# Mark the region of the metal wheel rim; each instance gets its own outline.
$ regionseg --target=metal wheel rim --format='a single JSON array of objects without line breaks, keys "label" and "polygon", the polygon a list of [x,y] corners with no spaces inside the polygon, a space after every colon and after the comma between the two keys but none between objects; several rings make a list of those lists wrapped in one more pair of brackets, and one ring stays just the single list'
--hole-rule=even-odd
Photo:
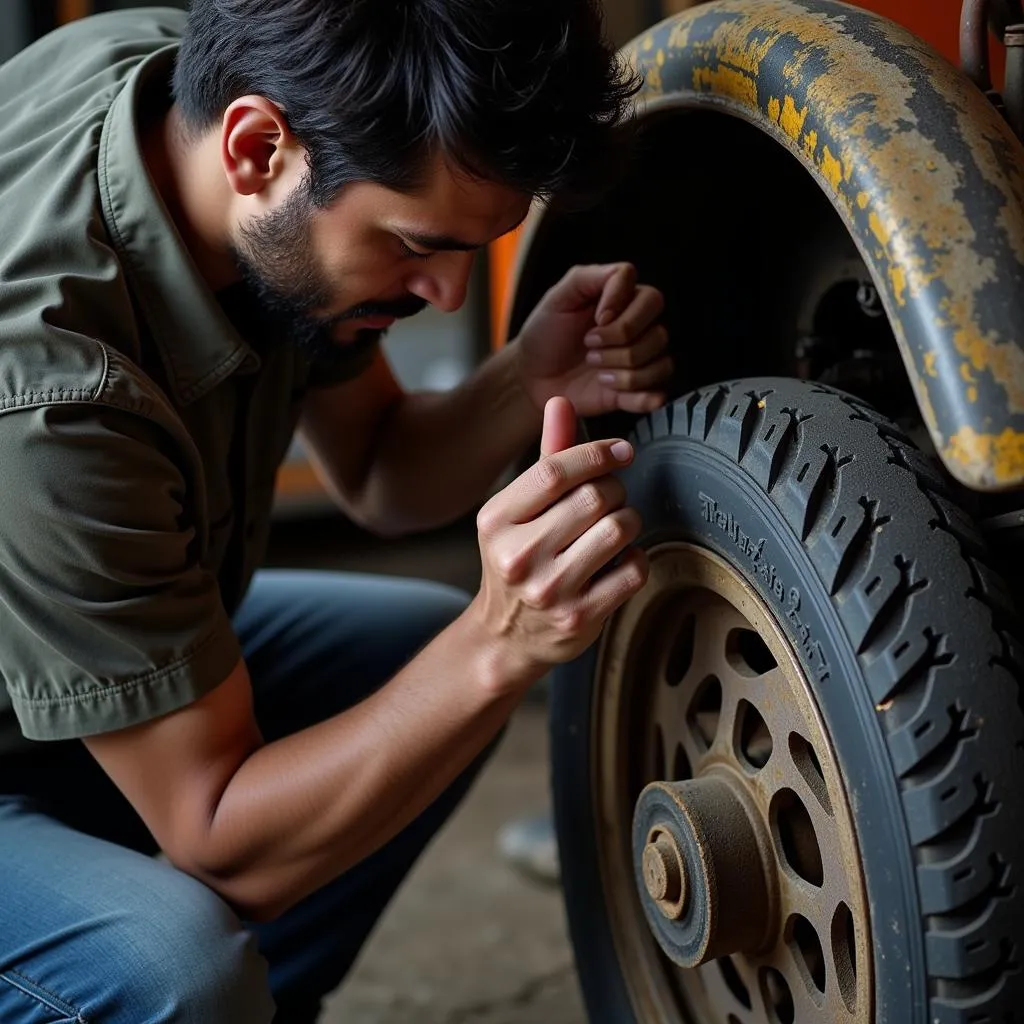
[{"label": "metal wheel rim", "polygon": [[[647,587],[609,622],[599,649],[592,735],[596,834],[604,894],[618,958],[638,1019],[670,1022],[690,1020],[708,1024],[864,1024],[873,1020],[871,945],[867,904],[855,831],[834,753],[809,684],[776,618],[752,587],[712,551],[686,543],[666,543],[649,550],[651,572]],[[668,770],[658,777],[656,728],[674,728],[676,741],[687,754],[693,779],[717,772],[739,777],[765,815],[777,861],[780,915],[772,946],[758,955],[737,954],[687,971],[673,965],[661,951],[648,926],[634,880],[629,826],[637,794],[649,780],[673,777],[675,751],[662,756]],[[711,743],[700,749],[700,729],[712,729],[695,677],[710,663],[719,667],[721,704]],[[776,663],[774,669],[750,676],[751,665],[736,657],[736,629],[755,633]],[[669,658],[686,656],[674,651],[691,615],[694,619],[694,645],[689,668],[674,687],[665,682]],[[803,830],[810,820],[822,865],[821,885],[813,887],[813,860],[798,852],[808,842],[793,825],[792,793],[807,816],[796,815]],[[771,752],[762,766],[764,739],[752,706],[771,736]],[[806,926],[817,936],[817,952]],[[787,987],[792,1006],[784,1005]]]}]

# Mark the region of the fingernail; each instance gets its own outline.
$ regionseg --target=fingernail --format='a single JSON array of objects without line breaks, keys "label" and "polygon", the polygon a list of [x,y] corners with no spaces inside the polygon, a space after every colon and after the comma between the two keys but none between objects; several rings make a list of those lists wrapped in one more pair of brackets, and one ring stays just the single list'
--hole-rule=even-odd
[{"label": "fingernail", "polygon": [[597,351],[593,351],[586,354],[586,362],[591,365],[599,365],[602,361],[602,354]]},{"label": "fingernail", "polygon": [[610,372],[602,372],[597,375],[600,382],[607,384],[614,384],[616,381],[616,377],[614,373]]},{"label": "fingernail", "polygon": [[591,332],[584,336],[584,344],[588,346],[595,346],[601,344],[601,336],[595,332]]},{"label": "fingernail", "polygon": [[597,318],[598,325],[603,326],[611,322],[614,318],[614,311],[607,309],[601,312]]},{"label": "fingernail", "polygon": [[628,442],[622,441],[616,441],[610,448],[610,452],[616,460],[623,462],[628,462],[632,455],[632,447]]}]

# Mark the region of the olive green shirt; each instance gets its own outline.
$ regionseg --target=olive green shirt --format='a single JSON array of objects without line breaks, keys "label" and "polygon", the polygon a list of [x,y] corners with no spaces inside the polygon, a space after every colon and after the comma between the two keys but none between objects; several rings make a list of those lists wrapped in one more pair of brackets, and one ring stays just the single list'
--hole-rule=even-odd
[{"label": "olive green shirt", "polygon": [[186,706],[224,680],[241,656],[230,619],[264,553],[277,468],[288,450],[306,389],[352,377],[370,365],[372,345],[354,346],[348,359],[320,368],[287,341],[282,324],[256,307],[241,285],[216,296],[201,279],[152,182],[140,151],[139,126],[167,110],[170,75],[185,16],[174,10],[148,9],[96,16],[57,30],[0,67],[0,679],[0,756],[36,740],[71,739],[129,726]]}]

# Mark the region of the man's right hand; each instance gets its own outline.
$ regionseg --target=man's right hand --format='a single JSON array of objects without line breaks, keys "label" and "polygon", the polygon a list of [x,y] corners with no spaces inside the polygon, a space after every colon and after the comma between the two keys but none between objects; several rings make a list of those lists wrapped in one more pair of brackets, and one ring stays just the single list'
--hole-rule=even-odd
[{"label": "man's right hand", "polygon": [[565,398],[552,398],[546,405],[539,461],[485,504],[477,518],[482,564],[482,585],[471,609],[520,679],[532,681],[554,664],[572,660],[595,640],[608,617],[645,584],[648,568],[643,551],[631,547],[615,566],[601,572],[636,539],[642,526],[637,512],[625,505],[625,487],[611,474],[628,464],[634,452],[624,440],[607,439],[574,446],[576,412]]}]

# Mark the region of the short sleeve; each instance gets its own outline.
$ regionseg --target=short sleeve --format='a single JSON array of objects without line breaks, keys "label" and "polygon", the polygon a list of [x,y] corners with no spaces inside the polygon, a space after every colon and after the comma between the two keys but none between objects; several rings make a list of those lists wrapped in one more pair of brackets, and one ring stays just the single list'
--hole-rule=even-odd
[{"label": "short sleeve", "polygon": [[163,715],[191,703],[226,679],[242,654],[222,602],[215,576],[203,566],[205,531],[189,453],[154,422],[119,409],[70,402],[0,414],[0,671],[24,734],[31,739],[68,739],[119,729]]}]

